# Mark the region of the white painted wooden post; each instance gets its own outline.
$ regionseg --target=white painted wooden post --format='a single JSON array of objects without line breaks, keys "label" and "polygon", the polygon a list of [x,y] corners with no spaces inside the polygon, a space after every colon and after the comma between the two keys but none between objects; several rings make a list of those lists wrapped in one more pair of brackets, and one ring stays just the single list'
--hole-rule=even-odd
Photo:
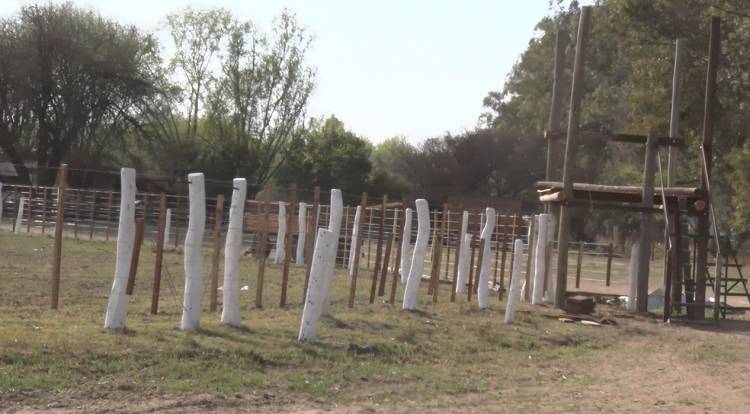
[{"label": "white painted wooden post", "polygon": [[504,321],[507,324],[513,322],[515,314],[516,303],[518,302],[520,291],[522,275],[521,273],[523,257],[523,243],[521,239],[516,239],[514,243],[513,257],[513,266],[511,274],[511,279],[510,288],[508,296]]},{"label": "white painted wooden post", "polygon": [[417,199],[415,203],[417,211],[418,225],[417,237],[411,263],[409,274],[404,292],[403,309],[408,310],[412,310],[416,309],[416,305],[418,289],[421,282],[425,256],[430,235],[430,227],[429,206],[427,200],[423,199]]},{"label": "white painted wooden post", "polygon": [[244,212],[247,184],[245,178],[234,178],[233,183],[233,190],[229,214],[229,221],[224,250],[224,273],[221,323],[237,327],[241,327],[240,302],[240,285],[239,281],[240,275],[240,259],[243,230]]},{"label": "white painted wooden post", "polygon": [[323,301],[325,300],[323,292],[325,283],[325,274],[329,268],[331,268],[330,262],[335,259],[334,253],[334,248],[339,242],[332,231],[325,229],[319,229],[313,255],[310,273],[309,283],[298,336],[298,340],[312,342],[316,340],[316,328],[317,322],[322,312]]},{"label": "white painted wooden post", "polygon": [[278,215],[278,228],[276,240],[274,263],[278,265],[282,263],[285,255],[285,243],[287,227],[287,222],[286,203],[279,201],[278,204],[279,208]]},{"label": "white painted wooden post", "polygon": [[296,266],[304,266],[304,250],[306,235],[306,219],[307,205],[303,202],[299,202],[298,227],[298,236],[296,248]]},{"label": "white painted wooden post", "polygon": [[[549,214],[547,221],[547,237],[545,241],[545,265],[551,267],[552,263],[552,254],[554,238],[557,222],[553,214]],[[556,277],[552,277],[552,268],[544,270],[548,273],[547,285],[543,297],[543,301],[546,303],[553,303],[554,301],[556,284]],[[546,259],[548,255],[551,257],[548,263]]]},{"label": "white painted wooden post", "polygon": [[410,252],[412,225],[413,211],[410,207],[405,210],[405,220],[402,237],[401,258],[400,257],[401,263],[400,267],[401,275],[401,284],[406,284],[411,266],[411,257]]},{"label": "white painted wooden post", "polygon": [[458,293],[464,293],[466,290],[467,279],[470,272],[470,263],[471,243],[473,236],[472,234],[463,234],[462,241],[461,240],[462,245],[459,260],[459,264],[456,291]]},{"label": "white painted wooden post", "polygon": [[135,236],[135,206],[136,184],[136,171],[131,168],[121,168],[121,192],[120,209],[116,249],[116,262],[113,283],[108,301],[104,327],[110,329],[124,329],[128,302],[126,293]]},{"label": "white painted wooden post", "polygon": [[485,211],[485,225],[480,236],[484,241],[484,247],[477,291],[477,298],[480,309],[490,309],[489,290],[490,273],[492,272],[492,255],[491,251],[492,237],[495,227],[495,212],[494,208],[488,207]]},{"label": "white painted wooden post", "polygon": [[188,226],[184,246],[185,287],[181,325],[181,330],[194,330],[199,327],[202,308],[203,280],[203,269],[202,244],[204,233],[206,215],[204,177],[203,173],[192,173],[188,175],[189,203],[189,215]]},{"label": "white painted wooden post", "polygon": [[631,254],[629,264],[629,286],[628,293],[627,312],[636,312],[637,308],[637,277],[639,258],[639,243],[634,243],[631,248]]},{"label": "white painted wooden post", "polygon": [[323,275],[322,298],[322,302],[321,311],[323,315],[330,315],[330,302],[331,304],[330,294],[338,248],[338,242],[340,238],[342,218],[343,216],[343,202],[341,190],[332,188],[331,193],[330,208],[329,225],[328,230],[330,231],[335,242],[332,248],[331,257],[327,264]]},{"label": "white painted wooden post", "polygon": [[165,221],[165,225],[164,240],[163,244],[165,247],[171,246],[171,221],[172,211],[171,207],[166,209]]},{"label": "white painted wooden post", "polygon": [[532,294],[532,304],[536,305],[543,303],[544,285],[545,261],[546,247],[547,247],[548,221],[549,214],[540,214],[538,217],[538,234],[536,240],[536,245],[534,251],[535,256],[534,260],[535,264],[534,269],[534,280]]},{"label": "white painted wooden post", "polygon": [[21,233],[22,229],[22,222],[24,215],[24,210],[26,197],[20,197],[18,203],[17,216],[15,224],[14,233],[19,234]]},{"label": "white painted wooden post", "polygon": [[361,219],[362,211],[362,206],[358,205],[356,209],[352,230],[351,242],[350,245],[348,264],[348,267],[350,278],[353,274],[356,250],[359,241],[358,226]]},{"label": "white painted wooden post", "polygon": [[471,236],[466,234],[468,228],[469,212],[467,211],[463,211],[461,229],[458,238],[458,242],[461,243],[458,261],[458,269],[456,287],[456,293],[461,293],[465,292],[466,285],[469,269],[469,255]]},{"label": "white painted wooden post", "polygon": [[533,283],[534,271],[533,273],[534,261],[534,247],[535,247],[533,243],[536,231],[536,226],[533,222],[536,220],[536,216],[530,214],[529,218],[529,222],[527,232],[527,255],[531,256],[528,262],[529,266],[529,270],[527,271],[531,277],[528,287],[525,278],[521,288],[521,296],[520,298],[522,302],[525,302],[526,294],[527,290],[532,289]]}]

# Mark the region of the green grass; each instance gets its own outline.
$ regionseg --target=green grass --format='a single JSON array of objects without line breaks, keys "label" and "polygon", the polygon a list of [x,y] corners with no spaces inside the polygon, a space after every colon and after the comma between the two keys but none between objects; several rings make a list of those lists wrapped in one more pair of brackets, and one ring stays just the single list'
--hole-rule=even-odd
[{"label": "green grass", "polygon": [[[441,285],[439,303],[429,303],[425,283],[420,289],[419,312],[402,312],[399,305],[402,292],[399,285],[397,305],[386,304],[382,298],[369,305],[370,274],[361,271],[354,310],[346,306],[350,279],[338,269],[332,290],[334,317],[321,319],[318,344],[301,343],[296,340],[302,308],[303,269],[293,268],[289,283],[288,307],[278,308],[281,268],[271,264],[267,266],[263,309],[254,308],[256,259],[242,257],[242,284],[251,288],[241,294],[244,328],[238,329],[219,325],[219,313],[209,313],[206,292],[200,331],[189,332],[178,331],[183,288],[181,252],[167,251],[159,314],[149,315],[154,256],[150,243],[143,247],[134,296],[130,298],[126,331],[114,332],[102,328],[115,260],[113,242],[64,240],[60,310],[49,310],[49,287],[52,239],[38,235],[15,235],[0,232],[0,299],[0,400],[42,404],[64,393],[84,398],[95,388],[128,394],[197,392],[223,396],[246,395],[271,395],[275,401],[314,401],[321,404],[367,402],[389,403],[405,400],[430,400],[438,396],[475,396],[493,399],[502,390],[503,400],[523,402],[530,388],[545,385],[572,389],[600,381],[592,367],[612,358],[637,355],[638,350],[629,346],[630,341],[652,341],[655,347],[663,346],[662,329],[652,323],[623,321],[623,326],[598,328],[558,323],[552,310],[521,306],[514,325],[502,324],[505,302],[493,301],[493,310],[481,311],[463,296],[451,304],[448,285]],[[687,352],[694,363],[710,363],[711,349],[696,348]],[[721,360],[731,361],[739,350],[723,350]],[[208,291],[210,259],[206,254],[204,280]]]}]

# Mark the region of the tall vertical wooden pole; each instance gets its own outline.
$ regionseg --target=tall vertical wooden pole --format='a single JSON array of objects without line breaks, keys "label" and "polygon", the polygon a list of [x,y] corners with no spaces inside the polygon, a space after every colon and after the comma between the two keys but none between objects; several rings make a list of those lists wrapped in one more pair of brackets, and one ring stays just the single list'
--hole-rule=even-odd
[{"label": "tall vertical wooden pole", "polygon": [[[285,243],[285,254],[282,272],[282,281],[280,301],[280,307],[284,308],[286,304],[290,265],[292,252],[292,240],[293,234],[292,230],[294,225],[295,211],[298,202],[297,195],[297,185],[293,183],[290,191],[287,222],[287,231]],[[300,234],[300,229],[298,228],[296,233]],[[298,243],[305,242],[301,240],[298,240]]]},{"label": "tall vertical wooden pole", "polygon": [[133,249],[126,288],[126,295],[130,296],[133,294],[137,272],[141,247],[143,242],[145,221],[143,217],[141,217],[136,219],[135,236],[133,242]]},{"label": "tall vertical wooden pole", "polygon": [[47,218],[48,194],[49,190],[47,187],[43,187],[43,191],[42,212],[42,234],[45,234],[46,230]]},{"label": "tall vertical wooden pole", "polygon": [[95,228],[95,219],[96,207],[97,195],[97,191],[92,191],[92,198],[90,210],[89,225],[89,240],[92,240]]},{"label": "tall vertical wooden pole", "polygon": [[363,239],[361,231],[363,226],[364,219],[364,215],[368,211],[366,210],[368,198],[367,193],[363,193],[361,199],[360,205],[362,206],[362,216],[358,222],[356,232],[358,235],[356,242],[351,248],[354,248],[354,260],[352,266],[352,271],[348,305],[349,308],[353,308],[356,294],[357,281],[360,265],[361,247],[363,244]]},{"label": "tall vertical wooden pole", "polygon": [[[306,231],[305,250],[305,278],[303,292],[303,303],[306,298],[312,264],[313,253],[317,232],[318,224],[317,219],[319,215],[320,205],[320,186],[314,187],[313,207],[311,215],[307,222],[309,224],[310,230]],[[334,256],[334,268],[336,259]]]},{"label": "tall vertical wooden pole", "polygon": [[159,218],[156,245],[156,249],[153,286],[152,291],[151,314],[154,315],[158,313],[161,277],[165,236],[166,216],[166,211],[167,203],[166,194],[162,192],[160,196]]},{"label": "tall vertical wooden pole", "polygon": [[649,268],[651,253],[651,233],[653,230],[653,213],[645,211],[653,207],[654,193],[654,181],[657,145],[657,140],[653,131],[649,132],[646,145],[646,150],[644,170],[644,180],[642,192],[642,199],[641,206],[645,209],[640,214],[639,246],[637,275],[636,282],[636,311],[640,313],[647,313],[648,305],[648,294]]},{"label": "tall vertical wooden pole", "polygon": [[27,233],[30,233],[32,225],[33,217],[32,213],[33,213],[34,188],[33,186],[29,186],[28,206],[27,217]]},{"label": "tall vertical wooden pole", "polygon": [[111,190],[108,194],[108,202],[107,215],[105,235],[105,240],[108,241],[110,236],[110,229],[112,217],[113,207],[113,193]]},{"label": "tall vertical wooden pole", "polygon": [[[563,93],[562,89],[564,84],[563,79],[565,67],[565,50],[569,41],[567,32],[563,29],[558,29],[556,36],[555,53],[553,71],[553,83],[551,105],[548,123],[548,130],[557,132],[560,128],[562,113],[562,105]],[[561,152],[561,143],[559,139],[549,139],[547,144],[547,158],[545,179],[549,181],[557,178],[559,166],[559,155]],[[546,205],[550,206],[551,202]]]},{"label": "tall vertical wooden pole", "polygon": [[580,288],[581,269],[582,265],[583,246],[583,242],[579,242],[578,251],[577,262],[576,271],[575,286],[576,288]]},{"label": "tall vertical wooden pole", "polygon": [[[705,155],[705,166],[702,162],[700,186],[705,194],[709,186],[706,178],[711,175],[714,134],[714,129],[716,94],[716,82],[720,53],[720,25],[721,21],[719,17],[712,17],[709,47],[709,58],[705,94],[702,150]],[[704,312],[706,284],[709,232],[709,221],[710,201],[708,196],[704,195],[705,207],[700,213],[698,218],[696,264],[695,305],[692,313],[693,319],[704,319]]]},{"label": "tall vertical wooden pole", "polygon": [[221,235],[223,223],[223,215],[225,199],[224,194],[219,194],[216,200],[215,211],[213,223],[213,246],[212,250],[211,281],[210,304],[209,309],[211,313],[217,311],[218,293],[219,263],[219,257],[221,249]]},{"label": "tall vertical wooden pole", "polygon": [[399,207],[399,213],[396,222],[396,228],[394,232],[395,242],[397,244],[396,248],[395,261],[389,300],[390,305],[395,303],[395,298],[397,283],[399,279],[399,274],[401,262],[401,258],[402,244],[400,239],[401,237],[403,224],[405,221],[405,212],[406,208],[405,203],[402,203],[401,207]]},{"label": "tall vertical wooden pole", "polygon": [[[260,234],[260,242],[258,264],[258,274],[256,282],[256,287],[255,308],[262,308],[263,304],[263,292],[265,272],[265,267],[269,250],[268,241],[268,232],[270,227],[269,214],[271,203],[271,199],[273,191],[273,183],[269,182],[265,190],[264,198],[262,206],[262,222]],[[291,228],[287,226],[287,235],[291,233]],[[289,246],[285,245],[285,251],[289,252]],[[286,255],[283,263],[286,263]],[[286,244],[287,238],[283,241]]]},{"label": "tall vertical wooden pole", "polygon": [[67,182],[68,168],[68,164],[62,164],[59,170],[56,220],[53,256],[53,265],[51,289],[51,309],[58,309],[59,299],[61,260],[62,238],[64,222],[65,195]]},{"label": "tall vertical wooden pole", "polygon": [[381,297],[380,292],[384,290],[384,283],[381,283],[378,288],[378,277],[382,263],[382,259],[384,234],[387,200],[387,196],[383,196],[381,207],[381,211],[376,251],[375,263],[372,274],[372,281],[370,303],[374,303],[375,294],[377,288],[377,292]]},{"label": "tall vertical wooden pole", "polygon": [[571,211],[566,201],[573,196],[573,186],[574,166],[576,162],[576,151],[583,90],[584,63],[591,16],[591,6],[584,6],[581,10],[577,39],[568,125],[563,168],[563,203],[560,209],[558,244],[557,279],[554,306],[562,309],[566,303],[569,238],[571,223]]},{"label": "tall vertical wooden pole", "polygon": [[[679,243],[676,236],[679,224],[674,220],[670,220],[669,226],[666,230],[664,246],[668,246],[670,237],[672,241],[670,250],[665,252],[664,265],[665,282],[672,286],[665,286],[665,294],[668,289],[671,294],[671,298],[665,298],[665,303],[670,302],[670,306],[665,313],[665,318],[671,317],[672,304],[680,304],[682,292],[681,285],[681,278],[678,273],[681,267],[678,263],[680,256],[678,247]],[[679,134],[679,115],[681,92],[681,80],[683,69],[684,39],[677,39],[675,43],[675,54],[672,87],[672,94],[669,135],[676,138]],[[670,146],[668,151],[667,172],[667,186],[671,187],[675,185],[676,180],[675,173],[677,161],[677,146]]]},{"label": "tall vertical wooden pole", "polygon": [[[456,247],[454,255],[453,274],[451,288],[450,301],[455,302],[456,293],[456,289],[458,282],[458,267],[459,259],[462,253],[461,250],[462,242],[465,235],[461,233],[462,231],[462,223],[457,221],[457,228]],[[463,206],[459,206],[460,217],[463,217]]]},{"label": "tall vertical wooden pole", "polygon": [[609,243],[608,247],[607,256],[607,264],[606,271],[605,284],[606,286],[610,286],[611,282],[611,273],[613,254],[613,244]]}]

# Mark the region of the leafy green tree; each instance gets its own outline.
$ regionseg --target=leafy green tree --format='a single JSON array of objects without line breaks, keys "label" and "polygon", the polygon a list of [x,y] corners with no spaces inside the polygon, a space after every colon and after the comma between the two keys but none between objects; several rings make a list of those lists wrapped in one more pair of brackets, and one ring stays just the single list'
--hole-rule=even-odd
[{"label": "leafy green tree", "polygon": [[372,146],[367,140],[346,129],[344,124],[333,115],[323,121],[317,121],[305,136],[304,141],[304,146],[298,146],[278,174],[277,181],[283,185],[288,185],[295,181],[300,187],[309,188],[315,185],[325,189],[332,188],[340,188],[344,193],[355,194],[368,190],[369,186],[368,180],[371,170],[370,155],[372,151]]},{"label": "leafy green tree", "polygon": [[[77,8],[70,3],[23,6],[18,15],[0,20],[0,148],[16,164],[21,164],[23,153],[32,153],[40,167],[39,182],[49,184],[54,178],[54,170],[42,167],[57,167],[65,158],[76,166],[90,166],[124,145],[123,130],[133,121],[132,112],[136,106],[154,95],[153,74],[158,52],[153,37],[141,33],[133,27],[120,25],[91,11]],[[21,166],[18,170],[23,181],[31,182],[30,172]]]}]

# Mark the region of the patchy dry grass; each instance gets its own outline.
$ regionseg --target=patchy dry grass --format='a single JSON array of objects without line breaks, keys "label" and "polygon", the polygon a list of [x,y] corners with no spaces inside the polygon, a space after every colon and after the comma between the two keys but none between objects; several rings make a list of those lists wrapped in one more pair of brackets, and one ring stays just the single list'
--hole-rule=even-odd
[{"label": "patchy dry grass", "polygon": [[[334,317],[322,320],[319,344],[300,343],[295,340],[302,308],[303,270],[294,268],[290,279],[289,306],[279,309],[280,267],[269,264],[263,310],[253,305],[257,262],[248,256],[242,259],[242,283],[251,289],[242,292],[244,329],[220,326],[217,313],[208,313],[206,296],[201,330],[190,333],[178,331],[182,294],[182,255],[178,252],[166,253],[160,314],[149,315],[153,254],[150,244],[142,253],[135,293],[130,302],[126,331],[113,333],[102,328],[114,263],[114,242],[64,240],[61,310],[48,309],[52,239],[37,235],[13,235],[2,231],[0,243],[0,409],[39,409],[111,411],[168,410],[199,412],[212,410],[287,411],[316,408],[369,411],[475,410],[506,411],[529,409],[543,412],[596,410],[620,412],[619,403],[633,411],[700,411],[705,408],[735,408],[746,402],[739,392],[719,393],[716,379],[744,375],[749,365],[745,346],[748,329],[741,327],[729,333],[667,326],[648,318],[620,319],[617,327],[592,327],[559,323],[550,309],[521,306],[515,325],[502,324],[504,303],[495,302],[493,311],[480,311],[463,297],[450,304],[447,285],[442,285],[439,304],[427,303],[426,286],[422,286],[420,312],[404,312],[380,298],[372,305],[368,304],[370,280],[366,272],[361,276],[355,309],[347,309],[348,278],[340,271],[334,283]],[[658,384],[683,381],[689,375],[689,388],[660,389]],[[206,256],[206,287],[210,261]],[[638,391],[651,380],[652,388]]]}]

